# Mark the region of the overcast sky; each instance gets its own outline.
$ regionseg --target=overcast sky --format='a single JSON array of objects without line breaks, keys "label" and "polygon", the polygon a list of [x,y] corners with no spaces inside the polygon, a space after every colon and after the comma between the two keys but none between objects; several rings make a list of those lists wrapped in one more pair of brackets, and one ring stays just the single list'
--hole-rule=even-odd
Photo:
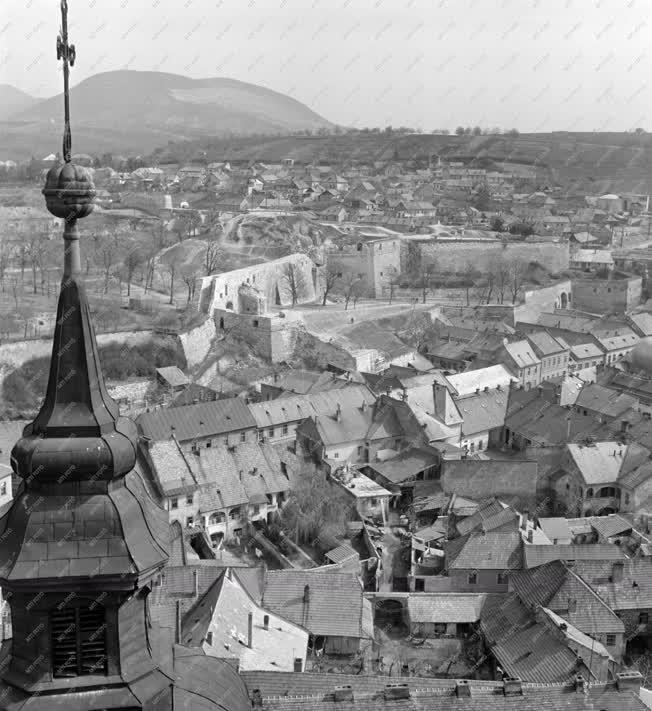
[{"label": "overcast sky", "polygon": [[[510,127],[526,131],[567,130],[627,130],[641,125],[651,131],[652,0],[330,0],[69,0],[70,35],[77,48],[78,62],[72,71],[73,84],[94,73],[116,69],[161,70],[197,78],[220,76],[256,83],[292,96],[335,123],[358,126],[410,125],[427,131],[459,124]],[[60,92],[60,62],[56,62],[55,44],[59,21],[59,0],[0,1],[0,83],[8,83],[35,95],[48,96]]]}]

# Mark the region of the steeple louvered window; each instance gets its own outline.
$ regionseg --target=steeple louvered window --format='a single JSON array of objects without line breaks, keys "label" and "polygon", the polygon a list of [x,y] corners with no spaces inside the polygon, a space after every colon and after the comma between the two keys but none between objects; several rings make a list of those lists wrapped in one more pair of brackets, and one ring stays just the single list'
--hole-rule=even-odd
[{"label": "steeple louvered window", "polygon": [[54,678],[64,678],[107,673],[106,625],[105,610],[100,604],[92,607],[67,607],[53,610],[50,615],[53,673]]}]

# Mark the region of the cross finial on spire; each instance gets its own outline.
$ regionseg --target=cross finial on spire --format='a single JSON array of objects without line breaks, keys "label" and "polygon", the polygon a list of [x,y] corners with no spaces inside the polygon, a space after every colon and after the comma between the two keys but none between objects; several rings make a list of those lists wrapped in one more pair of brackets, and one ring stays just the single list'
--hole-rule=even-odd
[{"label": "cross finial on spire", "polygon": [[57,39],[57,59],[63,59],[64,87],[64,118],[65,124],[63,142],[63,156],[66,163],[71,162],[71,136],[70,123],[69,100],[69,67],[74,66],[75,58],[76,54],[74,45],[68,43],[67,12],[68,11],[67,0],[61,0],[61,6],[62,24],[60,33]]}]

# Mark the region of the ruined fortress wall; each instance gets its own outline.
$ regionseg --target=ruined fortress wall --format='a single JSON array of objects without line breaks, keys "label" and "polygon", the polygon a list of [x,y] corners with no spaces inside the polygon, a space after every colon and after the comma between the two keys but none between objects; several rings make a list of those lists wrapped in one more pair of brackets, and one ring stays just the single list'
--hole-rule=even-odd
[{"label": "ruined fortress wall", "polygon": [[232,338],[247,343],[257,355],[273,363],[287,360],[293,357],[296,349],[297,333],[302,323],[300,319],[284,319],[274,316],[240,314],[224,309],[216,309],[214,313],[216,330],[217,334],[227,334]]},{"label": "ruined fortress wall", "polygon": [[639,276],[635,278],[617,280],[617,279],[606,280],[602,279],[572,279],[573,301],[575,308],[589,312],[603,314],[613,312],[623,312],[640,304],[642,289],[642,280]]},{"label": "ruined fortress wall", "polygon": [[532,323],[536,322],[540,314],[544,312],[550,313],[559,308],[572,308],[571,282],[567,280],[548,287],[527,291],[524,294],[524,303],[514,308],[514,322],[523,322]]},{"label": "ruined fortress wall", "polygon": [[184,333],[179,333],[179,339],[183,348],[187,363],[190,369],[198,365],[205,359],[208,354],[216,334],[215,323],[212,318],[207,318],[202,324]]},{"label": "ruined fortress wall", "polygon": [[485,271],[493,260],[500,258],[511,261],[537,262],[553,273],[565,270],[569,265],[569,242],[511,242],[461,241],[457,242],[453,241],[426,241],[417,243],[421,261],[426,264],[436,264],[438,271],[461,272],[469,265],[480,271]]},{"label": "ruined fortress wall", "polygon": [[260,292],[266,299],[269,308],[292,305],[292,295],[288,283],[287,273],[288,265],[293,265],[297,275],[298,303],[312,303],[319,297],[320,289],[318,273],[314,263],[306,254],[295,253],[279,259],[232,271],[205,277],[201,281],[198,302],[201,309],[206,313],[212,314],[216,309],[227,309],[236,312],[240,312],[239,287],[246,284]]}]

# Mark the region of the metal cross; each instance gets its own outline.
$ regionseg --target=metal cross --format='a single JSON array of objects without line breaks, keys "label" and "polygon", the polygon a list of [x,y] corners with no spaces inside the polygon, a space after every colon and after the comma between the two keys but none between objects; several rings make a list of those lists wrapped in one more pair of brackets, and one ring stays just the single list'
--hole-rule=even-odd
[{"label": "metal cross", "polygon": [[61,4],[62,26],[57,39],[57,59],[63,59],[64,89],[64,116],[65,124],[63,140],[63,156],[66,163],[71,162],[71,136],[70,123],[69,100],[69,67],[74,66],[75,58],[76,54],[74,45],[68,45],[67,10],[67,0],[61,0]]}]

